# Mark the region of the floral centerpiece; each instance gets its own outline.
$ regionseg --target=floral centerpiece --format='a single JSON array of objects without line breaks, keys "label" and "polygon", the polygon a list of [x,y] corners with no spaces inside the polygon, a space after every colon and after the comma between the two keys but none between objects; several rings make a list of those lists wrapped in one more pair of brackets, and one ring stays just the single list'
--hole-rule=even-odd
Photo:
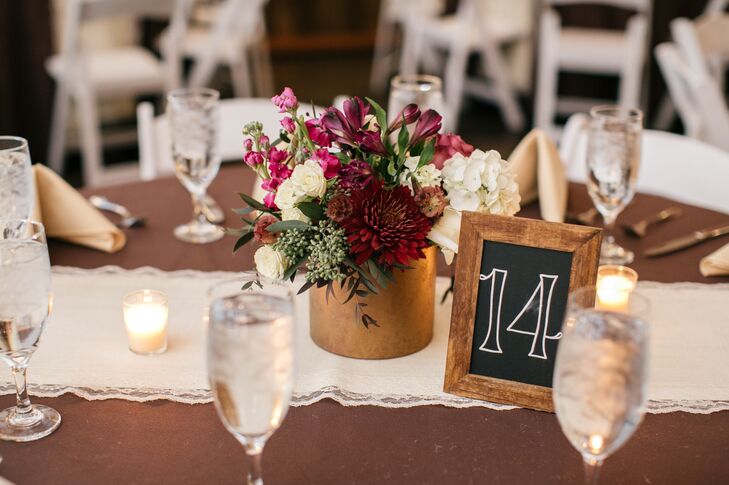
[{"label": "floral centerpiece", "polygon": [[519,192],[512,173],[497,151],[479,151],[454,134],[441,134],[441,116],[433,110],[421,111],[415,104],[408,105],[388,123],[387,114],[376,102],[355,97],[344,102],[342,111],[332,106],[319,113],[301,114],[297,98],[291,88],[286,88],[272,99],[282,115],[279,139],[272,141],[264,134],[262,124],[254,122],[244,126],[245,163],[256,172],[265,195],[260,201],[242,193],[241,198],[250,206],[239,210],[245,225],[239,232],[236,249],[252,240],[262,244],[253,257],[259,275],[273,279],[293,279],[298,270],[305,270],[301,292],[313,287],[322,289],[328,297],[336,292],[344,297],[337,304],[354,302],[360,322],[365,328],[379,324],[367,309],[367,297],[381,293],[396,281],[397,273],[409,271],[417,261],[426,258],[426,249],[438,245],[450,261],[457,250],[461,211],[474,211],[513,216],[519,209]]}]

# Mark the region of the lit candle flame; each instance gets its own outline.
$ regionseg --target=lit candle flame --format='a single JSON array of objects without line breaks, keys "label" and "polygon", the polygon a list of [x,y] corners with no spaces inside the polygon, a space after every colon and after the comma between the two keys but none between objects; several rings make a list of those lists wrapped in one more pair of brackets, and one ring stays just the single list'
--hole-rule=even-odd
[{"label": "lit candle flame", "polygon": [[597,454],[601,452],[604,444],[604,439],[599,435],[591,435],[588,440],[588,445],[590,450],[593,454]]}]

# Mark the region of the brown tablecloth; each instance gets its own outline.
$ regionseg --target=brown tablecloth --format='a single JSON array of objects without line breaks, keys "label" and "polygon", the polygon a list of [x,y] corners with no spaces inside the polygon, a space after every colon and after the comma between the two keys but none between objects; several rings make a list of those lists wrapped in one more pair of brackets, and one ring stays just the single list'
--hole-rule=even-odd
[{"label": "brown tablecloth", "polygon": [[[527,410],[452,409],[434,405],[399,410],[376,407],[343,407],[329,400],[291,410],[281,429],[271,439],[264,454],[264,474],[268,484],[413,483],[461,484],[465,483],[524,484],[580,483],[582,470],[579,455],[561,434],[555,415]],[[82,483],[242,483],[246,460],[241,446],[224,429],[211,405],[187,405],[161,401],[141,403],[113,400],[92,402],[68,395],[54,399],[35,399],[58,408],[64,420],[60,429],[48,438],[32,443],[0,443],[1,475],[20,484]],[[252,268],[251,248],[231,256],[232,238],[202,247],[177,242],[172,235],[173,227],[189,218],[190,204],[181,186],[172,179],[97,191],[148,217],[148,227],[129,231],[127,248],[113,256],[54,241],[50,246],[52,264],[91,267],[112,264],[130,268],[148,265],[164,269],[239,270]],[[603,471],[602,484],[729,483],[729,412],[708,415],[672,414],[648,415],[630,442],[607,461]],[[711,242],[662,259],[648,260],[639,257],[633,266],[644,280],[667,281],[729,282],[729,278],[702,278],[698,271],[699,258],[722,245],[727,240]],[[618,235],[621,242],[638,251],[660,240],[729,219],[728,215],[683,205],[685,217],[656,229],[641,243]],[[251,178],[241,167],[225,167],[210,190],[224,208],[241,206],[235,192],[249,189]],[[663,198],[639,195],[622,219],[636,219],[674,203]],[[570,193],[571,210],[583,210],[590,206],[583,187],[573,185]],[[537,217],[537,207],[527,207],[522,215]],[[0,405],[12,405],[13,397],[3,395]],[[232,213],[227,224],[236,225]]]}]

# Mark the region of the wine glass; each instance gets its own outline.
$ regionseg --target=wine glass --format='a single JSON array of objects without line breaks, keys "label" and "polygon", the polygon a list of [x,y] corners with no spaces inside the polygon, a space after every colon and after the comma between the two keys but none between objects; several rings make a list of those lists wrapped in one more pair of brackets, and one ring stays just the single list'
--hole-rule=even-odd
[{"label": "wine glass", "polygon": [[553,385],[553,398],[557,417],[563,432],[571,443],[582,454],[585,470],[585,484],[596,484],[600,468],[604,460],[628,440],[642,420],[646,399],[649,331],[645,319],[648,309],[648,301],[633,290],[623,308],[607,310],[595,309],[596,288],[584,288],[576,291],[570,296],[555,365]]},{"label": "wine glass", "polygon": [[400,113],[403,108],[412,103],[416,104],[423,112],[429,109],[433,109],[443,116],[445,116],[445,107],[443,98],[442,83],[441,79],[435,76],[429,75],[398,75],[393,78],[390,84],[390,91],[388,105],[388,114],[389,118],[388,122],[392,122],[396,116]]},{"label": "wine glass", "polygon": [[618,216],[634,196],[641,154],[641,143],[643,114],[640,110],[615,106],[596,106],[589,111],[591,116],[587,155],[587,182],[588,192],[595,206],[603,217],[606,232],[601,249],[600,264],[626,265],[633,261],[635,254],[617,244],[613,235],[614,225]]},{"label": "wine glass", "polygon": [[34,188],[31,161],[27,141],[23,138],[11,136],[0,136],[0,218],[17,219],[25,219],[30,218],[34,202]]},{"label": "wine glass", "polygon": [[167,110],[172,134],[172,150],[176,176],[191,195],[193,206],[193,218],[189,223],[175,227],[174,234],[176,238],[185,242],[200,244],[210,243],[223,237],[224,233],[223,229],[209,222],[206,217],[204,204],[207,188],[218,173],[221,161],[216,145],[216,135],[218,127],[218,109],[219,93],[215,90],[204,88],[174,90],[168,94]]},{"label": "wine glass", "polygon": [[[213,393],[216,409],[225,427],[243,445],[250,460],[248,475],[248,484],[262,484],[261,455],[266,441],[280,425],[286,415],[292,395],[295,369],[294,326],[294,311],[293,294],[288,287],[266,282],[262,288],[254,284],[247,289],[238,291],[216,299],[210,305],[208,331],[207,364],[209,383]],[[239,285],[249,282],[257,281],[255,275],[246,275],[239,281]]]},{"label": "wine glass", "polygon": [[0,358],[11,367],[16,387],[17,406],[0,411],[0,439],[15,441],[30,441],[39,439],[52,433],[61,423],[61,415],[50,407],[31,404],[27,391],[26,370],[30,359],[37,347],[51,309],[51,277],[47,244],[43,224],[23,219],[9,219],[0,222]]}]

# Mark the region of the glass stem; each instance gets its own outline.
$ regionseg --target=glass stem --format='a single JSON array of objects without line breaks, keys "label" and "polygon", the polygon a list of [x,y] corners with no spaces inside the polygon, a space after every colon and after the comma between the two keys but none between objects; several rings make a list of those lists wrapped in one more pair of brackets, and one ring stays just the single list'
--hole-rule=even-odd
[{"label": "glass stem", "polygon": [[200,224],[207,224],[208,222],[205,216],[203,209],[203,200],[205,195],[205,191],[200,192],[192,192],[191,195],[192,200],[193,208],[194,219]]},{"label": "glass stem", "polygon": [[27,415],[31,413],[33,409],[30,400],[27,390],[27,383],[26,372],[27,368],[24,366],[13,366],[12,371],[14,378],[16,389],[16,407],[15,411],[16,415],[21,416]]},{"label": "glass stem", "polygon": [[609,242],[614,242],[614,238],[613,234],[616,221],[618,215],[612,212],[604,215],[603,214],[604,222],[605,240]]},{"label": "glass stem", "polygon": [[247,483],[249,485],[263,485],[262,470],[262,457],[263,445],[256,440],[252,440],[245,444],[246,453],[249,459]]},{"label": "glass stem", "polygon": [[600,471],[602,464],[602,460],[590,459],[583,459],[584,469],[585,485],[597,485]]}]

